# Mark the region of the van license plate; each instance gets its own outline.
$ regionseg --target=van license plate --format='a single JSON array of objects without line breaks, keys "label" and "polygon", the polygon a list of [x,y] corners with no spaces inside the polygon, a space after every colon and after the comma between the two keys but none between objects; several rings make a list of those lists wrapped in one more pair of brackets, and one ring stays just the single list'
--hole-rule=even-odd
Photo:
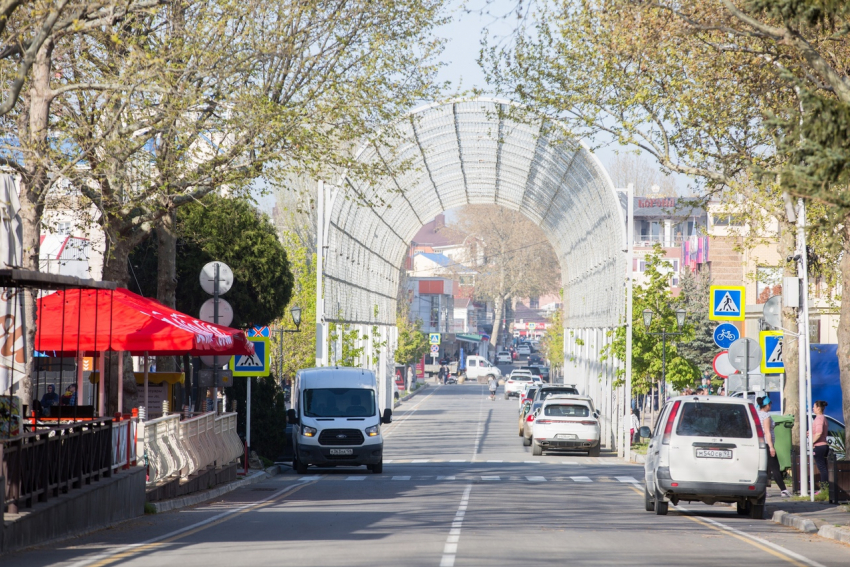
[{"label": "van license plate", "polygon": [[709,458],[728,459],[732,459],[732,451],[730,450],[696,449],[696,457],[701,458]]},{"label": "van license plate", "polygon": [[575,434],[557,434],[556,437],[558,439],[577,439],[577,435]]},{"label": "van license plate", "polygon": [[330,449],[330,454],[333,455],[352,455],[353,453],[353,449]]}]

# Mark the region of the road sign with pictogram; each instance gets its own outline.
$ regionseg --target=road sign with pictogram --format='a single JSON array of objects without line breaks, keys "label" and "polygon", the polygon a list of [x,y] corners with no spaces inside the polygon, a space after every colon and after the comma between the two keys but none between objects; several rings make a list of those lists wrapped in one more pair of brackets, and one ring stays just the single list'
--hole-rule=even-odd
[{"label": "road sign with pictogram", "polygon": [[441,334],[439,333],[429,333],[429,343],[432,345],[439,345],[441,342]]},{"label": "road sign with pictogram", "polygon": [[725,286],[718,285],[714,286],[710,286],[710,307],[709,320],[733,321],[744,320],[745,316],[745,288],[742,286]]},{"label": "road sign with pictogram", "polygon": [[239,355],[231,357],[230,362],[230,368],[233,372],[233,376],[269,376],[270,372],[270,338],[259,336],[247,337],[253,344],[255,351],[252,355]]},{"label": "road sign with pictogram", "polygon": [[430,352],[432,356],[435,356],[439,354],[439,345],[431,345],[430,348]]},{"label": "road sign with pictogram", "polygon": [[250,337],[258,336],[263,337],[270,337],[270,330],[268,326],[255,326],[247,331],[247,336]]},{"label": "road sign with pictogram", "polygon": [[714,341],[717,346],[723,349],[728,349],[730,345],[740,337],[740,333],[736,327],[729,323],[723,323],[718,325],[714,331],[713,336]]},{"label": "road sign with pictogram", "polygon": [[783,356],[784,331],[762,331],[759,335],[760,344],[763,354],[761,362],[761,371],[765,374],[774,374],[785,372]]}]

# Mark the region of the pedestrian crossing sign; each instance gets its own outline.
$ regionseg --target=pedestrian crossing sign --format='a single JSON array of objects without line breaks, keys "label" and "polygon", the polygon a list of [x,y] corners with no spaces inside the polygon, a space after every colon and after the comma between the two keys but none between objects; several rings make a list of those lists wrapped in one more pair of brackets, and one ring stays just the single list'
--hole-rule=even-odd
[{"label": "pedestrian crossing sign", "polygon": [[714,285],[710,287],[710,308],[709,320],[732,321],[743,321],[745,317],[745,288],[742,286],[734,286]]},{"label": "pedestrian crossing sign", "polygon": [[247,337],[249,341],[253,343],[255,351],[253,355],[238,355],[231,357],[229,365],[234,377],[239,376],[269,376],[270,372],[270,338],[261,336]]},{"label": "pedestrian crossing sign", "polygon": [[759,335],[760,344],[763,355],[761,363],[761,372],[764,374],[771,374],[782,373],[785,371],[783,359],[783,353],[784,331],[761,331]]}]

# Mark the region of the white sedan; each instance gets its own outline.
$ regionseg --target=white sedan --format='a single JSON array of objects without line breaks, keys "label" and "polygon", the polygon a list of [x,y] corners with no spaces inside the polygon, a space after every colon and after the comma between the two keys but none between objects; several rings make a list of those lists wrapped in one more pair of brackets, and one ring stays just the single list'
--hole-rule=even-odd
[{"label": "white sedan", "polygon": [[507,399],[512,396],[518,396],[522,387],[527,384],[534,384],[540,382],[540,378],[527,371],[513,371],[509,376],[505,383],[504,396]]},{"label": "white sedan", "polygon": [[512,357],[510,352],[506,351],[500,351],[496,356],[496,364],[512,364]]},{"label": "white sedan", "polygon": [[532,434],[532,452],[534,456],[542,455],[544,451],[557,450],[587,451],[590,457],[598,457],[600,449],[600,429],[597,414],[594,410],[591,403],[582,396],[562,395],[550,395],[535,413]]}]

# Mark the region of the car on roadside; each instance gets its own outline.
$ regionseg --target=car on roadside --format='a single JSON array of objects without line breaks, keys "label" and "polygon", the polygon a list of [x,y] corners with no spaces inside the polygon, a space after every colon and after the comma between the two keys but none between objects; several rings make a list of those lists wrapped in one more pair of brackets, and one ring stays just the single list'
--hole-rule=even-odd
[{"label": "car on roadside", "polygon": [[518,355],[523,356],[527,356],[531,354],[531,348],[528,344],[520,343],[516,348]]},{"label": "car on roadside", "polygon": [[496,356],[496,364],[511,364],[513,360],[510,351],[500,351]]},{"label": "car on roadside", "polygon": [[535,365],[544,365],[544,361],[542,357],[541,356],[536,354],[531,354],[528,358],[527,364],[530,366]]},{"label": "car on roadside", "polygon": [[598,458],[600,450],[600,433],[599,416],[589,398],[582,396],[558,394],[550,395],[534,413],[532,441],[532,454],[538,456],[547,451],[565,450],[570,451],[587,451],[589,456]]},{"label": "car on roadside", "polygon": [[537,383],[525,384],[518,397],[519,399],[519,403],[520,409],[525,402],[526,401],[530,401],[533,405],[533,399],[536,392],[539,387]]},{"label": "car on roadside", "polygon": [[550,376],[550,369],[547,367],[539,365],[528,365],[521,368],[522,369],[526,369],[530,371],[533,375],[540,377],[541,380],[545,382],[549,382]]},{"label": "car on roadside", "polygon": [[700,501],[710,506],[718,502],[735,503],[739,515],[748,515],[754,519],[763,519],[768,476],[764,434],[755,406],[747,399],[715,396],[681,396],[672,398],[665,404],[658,419],[655,431],[643,426],[640,435],[650,438],[645,467],[645,509],[660,515],[667,514],[670,503]]},{"label": "car on roadside", "polygon": [[519,431],[518,435],[522,437],[524,433],[524,423],[530,411],[533,404],[532,400],[528,398],[525,398],[520,407],[519,417],[518,420]]},{"label": "car on roadside", "polygon": [[489,382],[490,378],[501,379],[503,375],[500,369],[492,364],[484,357],[476,355],[471,355],[467,357],[465,375],[470,380],[475,380],[479,383],[485,384]]},{"label": "car on roadside", "polygon": [[505,382],[504,397],[506,399],[513,396],[518,396],[523,385],[538,383],[540,382],[540,378],[535,376],[529,372],[525,372],[518,370],[514,370],[508,377]]}]

